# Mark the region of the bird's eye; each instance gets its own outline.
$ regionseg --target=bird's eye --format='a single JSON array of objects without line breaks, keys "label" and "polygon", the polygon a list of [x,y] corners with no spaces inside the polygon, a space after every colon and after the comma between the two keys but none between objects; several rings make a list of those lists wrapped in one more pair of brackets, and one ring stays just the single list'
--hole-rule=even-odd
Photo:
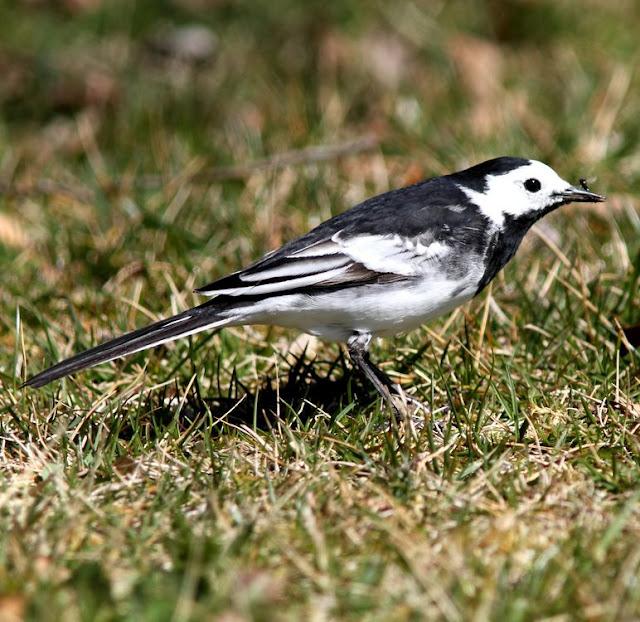
[{"label": "bird's eye", "polygon": [[524,182],[524,186],[527,191],[533,193],[537,192],[541,189],[541,184],[539,180],[534,178],[529,178]]}]

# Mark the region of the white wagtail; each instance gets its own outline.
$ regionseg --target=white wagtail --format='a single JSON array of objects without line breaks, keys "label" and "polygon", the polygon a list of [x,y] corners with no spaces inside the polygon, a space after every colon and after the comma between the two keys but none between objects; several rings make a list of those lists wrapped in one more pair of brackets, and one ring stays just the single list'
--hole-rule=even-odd
[{"label": "white wagtail", "polygon": [[482,291],[513,256],[526,233],[538,219],[569,202],[602,202],[604,197],[589,191],[584,180],[580,189],[561,179],[553,169],[539,161],[501,156],[459,172],[427,180],[373,197],[325,222],[245,268],[195,291],[212,298],[199,306],[113,339],[61,362],[27,380],[26,385],[38,387],[79,370],[205,330],[235,325],[260,324],[292,327],[328,340],[346,342],[352,362],[392,406],[389,378],[369,361],[368,350],[372,337],[389,335],[412,329],[468,301]]}]

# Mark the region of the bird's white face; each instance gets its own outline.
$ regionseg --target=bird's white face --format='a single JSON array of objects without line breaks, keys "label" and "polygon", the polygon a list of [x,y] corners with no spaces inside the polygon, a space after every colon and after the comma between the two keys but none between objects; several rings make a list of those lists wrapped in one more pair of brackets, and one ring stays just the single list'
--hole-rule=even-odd
[{"label": "bird's white face", "polygon": [[504,222],[505,216],[518,217],[540,217],[563,204],[575,201],[591,202],[602,200],[598,195],[576,187],[561,178],[552,168],[541,162],[533,160],[524,165],[502,174],[490,175],[485,176],[486,191],[480,192],[465,187],[461,187],[471,200],[479,206],[483,213],[500,226]]}]

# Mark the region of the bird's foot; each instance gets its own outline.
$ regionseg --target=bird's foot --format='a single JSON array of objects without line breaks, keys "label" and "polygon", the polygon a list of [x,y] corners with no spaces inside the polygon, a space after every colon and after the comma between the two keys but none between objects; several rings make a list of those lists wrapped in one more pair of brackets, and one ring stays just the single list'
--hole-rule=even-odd
[{"label": "bird's foot", "polygon": [[435,418],[449,411],[447,405],[434,410],[430,406],[406,393],[399,384],[394,384],[389,387],[392,409],[398,423],[403,422],[419,433],[428,423],[430,418],[433,432],[440,437],[444,436],[441,422]]}]

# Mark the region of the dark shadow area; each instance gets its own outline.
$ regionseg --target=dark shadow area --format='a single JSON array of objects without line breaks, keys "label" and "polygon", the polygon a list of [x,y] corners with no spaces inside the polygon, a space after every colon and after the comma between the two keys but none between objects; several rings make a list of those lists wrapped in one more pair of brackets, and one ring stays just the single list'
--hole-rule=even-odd
[{"label": "dark shadow area", "polygon": [[[343,353],[332,361],[307,360],[304,352],[291,363],[283,359],[287,374],[277,379],[267,375],[257,387],[251,388],[245,385],[234,374],[224,389],[217,374],[218,396],[207,395],[196,380],[185,398],[184,392],[171,385],[166,386],[160,391],[153,394],[140,408],[142,424],[147,420],[158,433],[176,419],[176,412],[179,407],[178,424],[182,431],[209,425],[212,419],[215,433],[224,433],[228,424],[235,425],[245,424],[260,429],[271,429],[278,418],[291,424],[295,421],[303,423],[321,411],[333,416],[353,400],[365,406],[377,398],[376,392],[365,379],[351,369]],[[127,438],[133,431],[126,424],[120,431],[120,437]]]}]

